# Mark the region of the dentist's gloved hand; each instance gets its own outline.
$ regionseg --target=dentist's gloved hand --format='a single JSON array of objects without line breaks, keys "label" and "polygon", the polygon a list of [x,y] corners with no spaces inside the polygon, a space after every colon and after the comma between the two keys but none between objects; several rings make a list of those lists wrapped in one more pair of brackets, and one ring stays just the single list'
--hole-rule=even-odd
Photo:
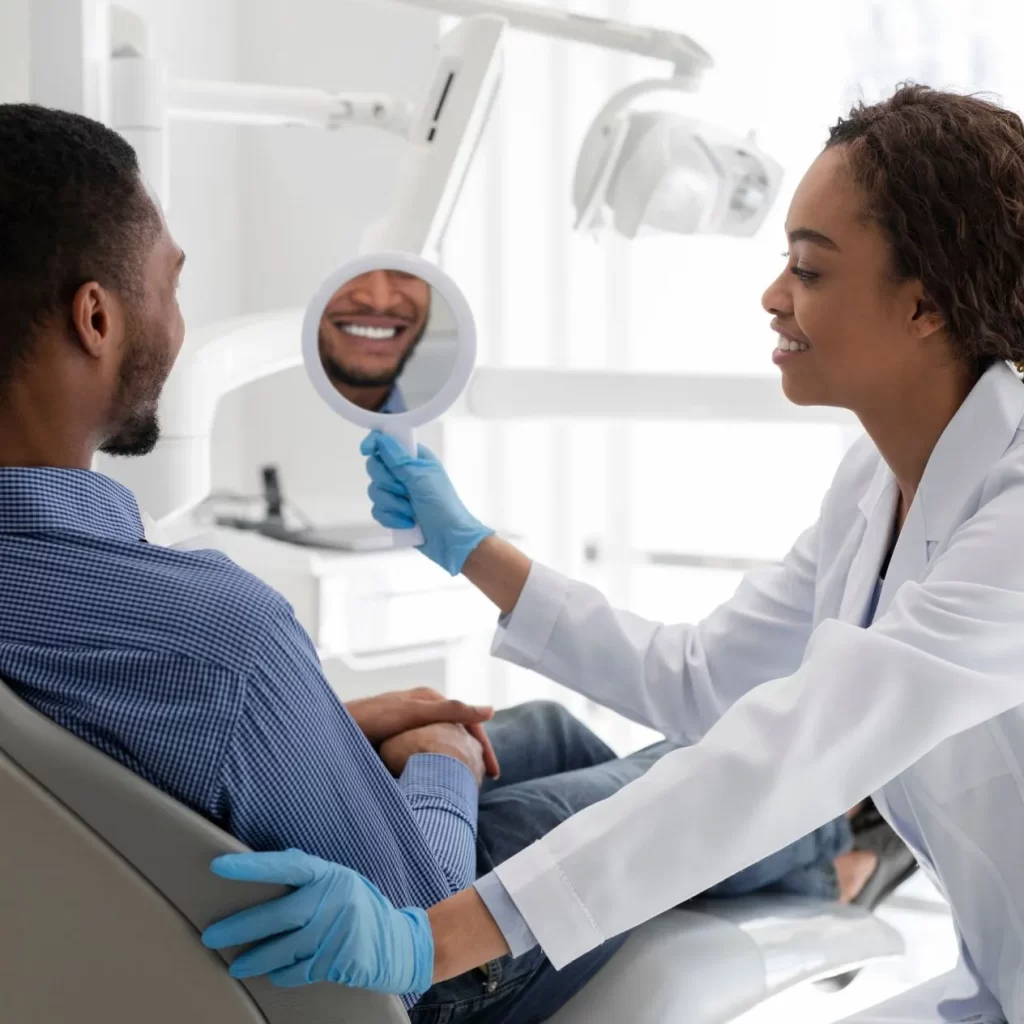
[{"label": "dentist's gloved hand", "polygon": [[210,926],[202,935],[203,943],[214,950],[268,939],[234,959],[229,971],[236,979],[268,974],[272,982],[285,988],[329,980],[358,988],[399,995],[424,993],[431,985],[434,961],[433,937],[427,915],[421,908],[395,909],[373,884],[352,870],[293,849],[283,852],[232,854],[213,859],[212,872],[228,879],[282,884],[299,887],[292,893],[246,910]]},{"label": "dentist's gloved hand", "polygon": [[371,479],[369,494],[373,504],[372,515],[381,525],[393,529],[407,529],[419,524],[426,542],[418,548],[433,561],[454,576],[460,573],[467,558],[482,541],[494,533],[471,515],[458,497],[441,463],[427,447],[420,445],[417,457],[410,456],[399,443],[389,436],[374,430],[362,443],[361,452],[367,456],[367,469]]}]

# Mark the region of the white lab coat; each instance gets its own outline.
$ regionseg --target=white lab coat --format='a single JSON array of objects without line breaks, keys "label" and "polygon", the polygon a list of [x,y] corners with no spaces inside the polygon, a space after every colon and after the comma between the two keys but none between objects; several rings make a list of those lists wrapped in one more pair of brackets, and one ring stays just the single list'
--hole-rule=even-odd
[{"label": "white lab coat", "polygon": [[697,625],[660,625],[611,608],[598,591],[536,565],[514,613],[499,630],[493,651],[691,746],[675,751],[618,794],[578,814],[496,870],[551,961],[559,968],[603,941],[664,911],[842,814],[870,793],[951,903],[964,957],[956,972],[907,998],[886,1017],[879,1008],[859,1020],[1024,1021],[1024,637],[1024,386],[1002,362],[984,375],[942,435],[929,462],[889,564],[873,626],[863,628],[894,522],[899,488],[867,437],[852,447],[837,472],[815,525],[802,534],[780,566],[749,573],[733,598]]}]

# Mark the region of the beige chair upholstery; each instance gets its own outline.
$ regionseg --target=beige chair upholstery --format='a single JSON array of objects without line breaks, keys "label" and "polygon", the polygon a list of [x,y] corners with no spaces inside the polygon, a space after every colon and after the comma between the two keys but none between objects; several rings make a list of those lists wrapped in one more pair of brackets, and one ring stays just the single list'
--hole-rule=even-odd
[{"label": "beige chair upholstery", "polygon": [[[220,955],[203,948],[197,936],[207,924],[282,891],[272,887],[221,881],[208,870],[213,856],[244,849],[237,841],[38,713],[0,683],[0,1023],[25,1024],[402,1024],[409,1019],[397,999],[326,984],[285,991],[260,978],[240,984],[231,978]],[[653,1024],[685,1020],[690,1024],[720,1024],[789,986],[903,951],[899,935],[870,915],[856,910],[785,898],[754,898],[712,901],[668,913],[637,930],[610,962],[553,1020],[559,1024]]]},{"label": "beige chair upholstery", "polygon": [[378,1024],[403,1024],[409,1020],[398,999],[332,985],[280,990],[262,978],[240,983],[231,978],[220,955],[202,947],[198,935],[210,922],[284,891],[273,887],[224,881],[210,873],[209,862],[218,854],[245,850],[237,841],[30,708],[0,683],[0,1021],[12,1024]]}]

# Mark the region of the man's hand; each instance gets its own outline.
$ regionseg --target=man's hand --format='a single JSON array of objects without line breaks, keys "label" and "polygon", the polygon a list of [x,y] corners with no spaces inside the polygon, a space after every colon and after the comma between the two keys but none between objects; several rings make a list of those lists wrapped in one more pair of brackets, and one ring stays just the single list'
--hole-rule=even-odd
[{"label": "man's hand", "polygon": [[481,724],[493,717],[493,708],[472,706],[460,701],[450,700],[429,687],[419,687],[410,690],[393,692],[346,702],[345,706],[359,727],[375,747],[403,733],[437,723],[463,724],[482,747],[486,773],[496,779],[501,772],[492,746]]},{"label": "man's hand", "polygon": [[451,723],[438,723],[405,732],[384,742],[378,754],[395,777],[401,776],[409,759],[414,755],[426,753],[441,754],[458,760],[467,766],[473,774],[478,786],[482,783],[485,770],[484,750],[480,742],[464,726]]}]

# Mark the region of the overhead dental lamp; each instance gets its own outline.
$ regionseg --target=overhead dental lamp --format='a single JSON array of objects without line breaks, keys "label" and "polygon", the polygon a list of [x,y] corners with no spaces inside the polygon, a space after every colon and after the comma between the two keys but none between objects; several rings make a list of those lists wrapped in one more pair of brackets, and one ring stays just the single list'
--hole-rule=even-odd
[{"label": "overhead dental lamp", "polygon": [[639,101],[657,93],[693,93],[698,89],[702,74],[714,65],[711,56],[689,37],[664,30],[602,19],[506,0],[399,0],[405,4],[458,16],[488,14],[503,17],[512,28],[672,62],[672,77],[635,82],[614,95],[595,116],[578,154],[572,192],[576,214],[574,227],[581,232],[608,228],[629,239],[657,233],[752,236],[764,221],[777,196],[782,176],[781,165],[757,146],[752,133],[743,139],[712,123],[667,111],[636,109]]}]

